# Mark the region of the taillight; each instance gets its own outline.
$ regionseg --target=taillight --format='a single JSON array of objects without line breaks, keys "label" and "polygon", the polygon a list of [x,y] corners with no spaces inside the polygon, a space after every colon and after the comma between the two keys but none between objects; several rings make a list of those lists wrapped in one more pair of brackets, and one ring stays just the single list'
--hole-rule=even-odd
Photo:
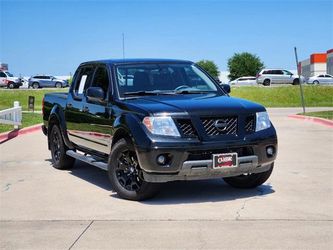
[{"label": "taillight", "polygon": [[42,112],[44,116],[44,98],[43,96],[42,103]]}]

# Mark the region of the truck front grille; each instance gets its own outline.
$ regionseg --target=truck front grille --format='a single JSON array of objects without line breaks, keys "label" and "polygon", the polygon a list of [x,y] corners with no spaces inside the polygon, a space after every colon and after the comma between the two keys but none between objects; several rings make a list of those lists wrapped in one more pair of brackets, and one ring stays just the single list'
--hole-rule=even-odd
[{"label": "truck front grille", "polygon": [[208,136],[227,135],[237,135],[238,120],[237,116],[228,116],[230,117],[212,118],[207,118],[201,119],[201,121],[206,133]]},{"label": "truck front grille", "polygon": [[204,160],[208,160],[212,159],[212,155],[214,154],[229,153],[237,153],[239,157],[255,155],[254,154],[252,147],[240,147],[238,148],[226,148],[222,149],[206,150],[189,151],[188,153],[187,161]]},{"label": "truck front grille", "polygon": [[195,130],[193,125],[192,124],[191,120],[187,119],[180,119],[178,120],[177,121],[178,125],[182,133],[185,137],[193,137],[197,136],[196,130]]},{"label": "truck front grille", "polygon": [[245,133],[249,134],[254,132],[255,130],[255,115],[250,115],[252,116],[248,116],[245,121]]}]

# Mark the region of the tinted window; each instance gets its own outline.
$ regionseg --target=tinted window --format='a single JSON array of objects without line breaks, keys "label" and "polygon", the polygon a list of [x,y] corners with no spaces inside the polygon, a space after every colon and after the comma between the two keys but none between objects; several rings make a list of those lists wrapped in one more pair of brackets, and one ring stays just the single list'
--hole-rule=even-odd
[{"label": "tinted window", "polygon": [[91,81],[93,74],[93,67],[82,67],[75,82],[75,84],[73,92],[76,96],[81,96],[85,91],[89,85]]},{"label": "tinted window", "polygon": [[326,77],[332,78],[332,76],[330,75],[326,75]]},{"label": "tinted window", "polygon": [[320,75],[317,77],[324,77],[324,75]]},{"label": "tinted window", "polygon": [[106,95],[108,91],[109,82],[109,79],[107,69],[104,67],[98,67],[95,73],[93,81],[91,86],[96,87],[101,87],[103,90]]},{"label": "tinted window", "polygon": [[238,81],[244,81],[248,79],[245,78],[239,78]]},{"label": "tinted window", "polygon": [[197,67],[191,64],[168,64],[164,63],[160,64],[146,63],[148,64],[131,65],[117,66],[117,76],[120,95],[129,94],[129,92],[146,91],[164,91],[169,92],[186,90],[187,91],[218,91],[213,81]]},{"label": "tinted window", "polygon": [[6,74],[2,72],[0,72],[0,77],[6,77]]}]

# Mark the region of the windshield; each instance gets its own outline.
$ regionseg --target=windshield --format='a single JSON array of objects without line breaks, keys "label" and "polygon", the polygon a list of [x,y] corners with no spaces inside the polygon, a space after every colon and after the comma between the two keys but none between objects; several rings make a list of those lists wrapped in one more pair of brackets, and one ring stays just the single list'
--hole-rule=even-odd
[{"label": "windshield", "polygon": [[146,64],[126,65],[118,66],[117,69],[118,87],[120,96],[122,97],[130,95],[149,94],[179,94],[183,93],[190,94],[208,92],[216,92],[217,88],[213,81],[197,67],[192,64],[156,64],[148,63]]},{"label": "windshield", "polygon": [[6,76],[13,77],[13,74],[12,74],[7,71],[6,73],[8,75]]}]

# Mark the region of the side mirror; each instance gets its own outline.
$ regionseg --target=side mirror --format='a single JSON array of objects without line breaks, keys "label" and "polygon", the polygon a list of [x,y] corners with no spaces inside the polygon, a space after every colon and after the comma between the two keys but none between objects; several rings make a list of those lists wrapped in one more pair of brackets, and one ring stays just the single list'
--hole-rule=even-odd
[{"label": "side mirror", "polygon": [[230,85],[226,84],[222,84],[220,85],[225,92],[229,94],[231,91]]},{"label": "side mirror", "polygon": [[221,84],[221,80],[218,78],[216,77],[214,78],[217,83],[220,84]]},{"label": "side mirror", "polygon": [[89,87],[86,92],[87,101],[91,102],[95,102],[102,103],[104,102],[105,94],[102,88],[98,87]]}]

